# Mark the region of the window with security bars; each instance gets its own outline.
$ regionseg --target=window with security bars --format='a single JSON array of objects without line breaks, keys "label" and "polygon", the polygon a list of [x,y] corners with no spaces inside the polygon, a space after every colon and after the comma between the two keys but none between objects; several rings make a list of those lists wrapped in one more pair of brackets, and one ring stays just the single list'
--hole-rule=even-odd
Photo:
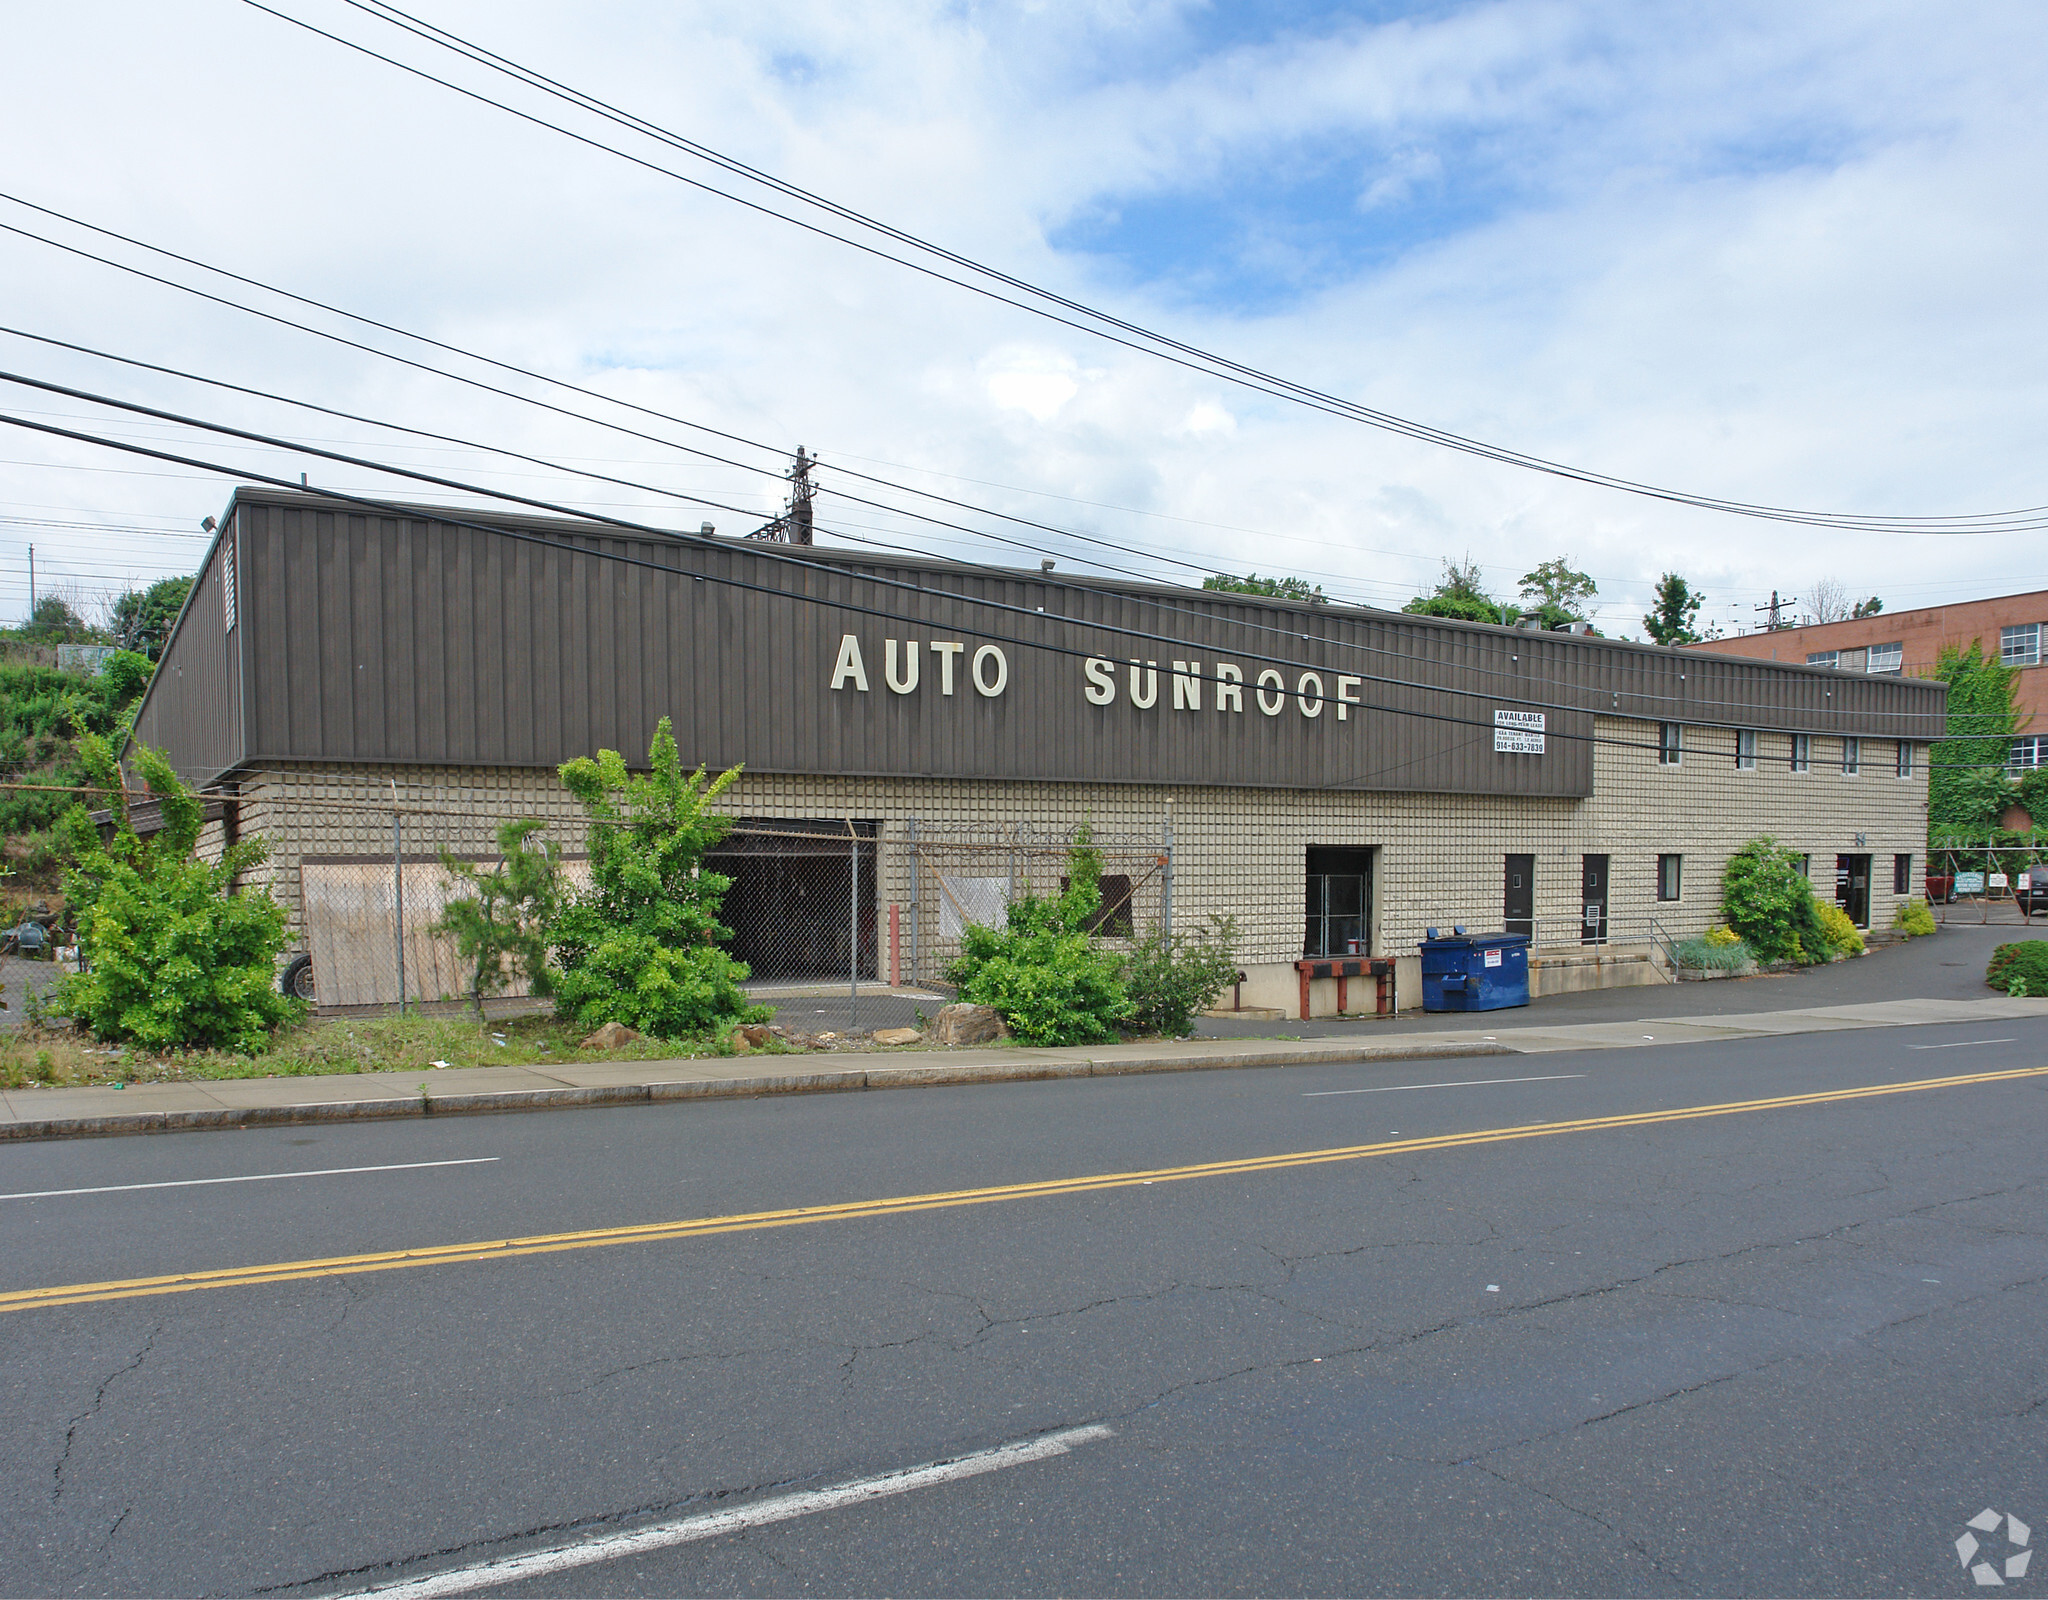
[{"label": "window with security bars", "polygon": [[1909,741],[1899,741],[1897,745],[1896,774],[1899,778],[1908,779],[1914,777],[1915,767],[1914,745]]},{"label": "window with security bars", "polygon": [[1675,723],[1661,723],[1660,727],[1658,757],[1659,764],[1673,766],[1680,764],[1682,760],[1682,725]]},{"label": "window with security bars", "polygon": [[1871,674],[1898,674],[1902,672],[1903,654],[1902,641],[1871,645],[1868,652],[1867,671]]},{"label": "window with security bars", "polygon": [[1756,751],[1757,735],[1755,730],[1737,730],[1736,739],[1735,766],[1742,770],[1753,770],[1756,766]]},{"label": "window with security bars", "polygon": [[2040,623],[2027,623],[2001,627],[2001,664],[2008,667],[2028,667],[2040,664]]},{"label": "window with security bars", "polygon": [[1794,772],[1809,772],[1811,765],[1811,736],[1807,734],[1795,734],[1790,736],[1789,768]]},{"label": "window with security bars", "polygon": [[1306,911],[1303,954],[1309,958],[1369,954],[1371,906],[1371,850],[1333,847],[1307,850]]}]

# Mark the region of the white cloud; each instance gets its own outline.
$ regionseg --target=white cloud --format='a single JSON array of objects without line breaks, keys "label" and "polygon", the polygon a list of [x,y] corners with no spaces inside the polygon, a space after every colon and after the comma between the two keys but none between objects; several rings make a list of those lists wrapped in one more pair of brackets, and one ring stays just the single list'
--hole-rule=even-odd
[{"label": "white cloud", "polygon": [[[436,5],[433,19],[796,182],[1143,323],[1397,414],[1620,476],[1774,504],[1917,514],[2047,502],[2035,463],[2048,401],[2036,264],[2048,250],[2041,171],[2043,43],[2026,6],[1730,6],[1677,16],[1614,3],[1472,6],[1385,24],[1342,20],[1202,53],[1203,9],[1168,5],[989,12],[948,6],[615,5]],[[1632,630],[1660,570],[1675,566],[1708,592],[1715,618],[1831,571],[1900,605],[2048,583],[2035,538],[1869,541],[1737,520],[1524,474],[1285,405],[1044,323],[522,125],[233,5],[174,12],[125,0],[81,0],[15,17],[0,122],[12,191],[260,277],[748,437],[844,462],[1210,567],[1302,570],[1340,592],[1396,603],[1468,549],[1504,593],[1536,561],[1565,550],[1601,579],[1613,624]],[[306,339],[0,235],[0,288],[11,324],[726,501],[719,512],[418,444],[376,452],[524,491],[731,525],[779,504],[781,482],[681,454],[687,444],[773,466],[775,459],[639,417],[636,441]],[[191,530],[229,482],[13,436],[0,439],[0,516],[114,519]],[[372,439],[366,430],[0,340],[0,365],[307,437]],[[97,584],[181,566],[192,545],[41,530],[37,557]],[[1068,220],[1154,200],[1177,206],[1187,232],[1136,237],[1131,261],[1088,260],[1048,243]],[[1321,264],[1295,298],[1232,302],[1229,251]],[[847,529],[960,555],[959,536],[827,501]],[[1318,254],[1289,231],[1304,204],[1363,231]],[[19,531],[0,522],[0,615],[23,609]],[[391,48],[400,42],[328,0],[293,0],[307,18]],[[192,452],[296,473],[313,463],[222,444]],[[90,407],[6,393],[9,410],[84,414]],[[712,170],[644,143],[633,148],[706,182]]]}]

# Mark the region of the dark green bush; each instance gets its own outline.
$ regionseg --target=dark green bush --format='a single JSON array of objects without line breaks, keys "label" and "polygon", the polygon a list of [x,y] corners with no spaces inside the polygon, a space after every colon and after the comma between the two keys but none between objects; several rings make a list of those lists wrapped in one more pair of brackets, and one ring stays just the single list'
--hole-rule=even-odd
[{"label": "dark green bush", "polygon": [[751,1003],[740,987],[751,970],[719,946],[732,935],[716,918],[730,878],[701,868],[702,855],[728,833],[733,821],[711,805],[739,774],[738,766],[707,784],[703,767],[684,775],[668,717],[662,718],[651,743],[647,776],[630,776],[619,752],[607,750],[563,764],[560,776],[590,816],[590,887],[567,904],[555,922],[553,945],[562,972],[553,984],[558,1012],[591,1029],[613,1020],[659,1039],[711,1032],[726,1023],[767,1021],[771,1010]]},{"label": "dark green bush", "polygon": [[235,890],[234,877],[265,859],[265,844],[251,837],[227,849],[218,865],[193,858],[203,811],[160,752],[138,745],[132,757],[150,791],[162,801],[163,827],[144,841],[130,828],[113,755],[107,742],[88,732],[80,741],[80,756],[91,776],[111,792],[117,827],[107,844],[79,806],[63,818],[63,843],[72,867],[65,880],[66,896],[76,916],[85,969],[59,980],[47,1009],[83,1023],[102,1041],[134,1041],[152,1049],[201,1048],[261,1052],[274,1028],[297,1009],[275,989],[275,961],[286,940],[286,914],[266,891]]},{"label": "dark green bush", "polygon": [[1828,960],[1830,946],[1811,887],[1792,852],[1779,848],[1775,839],[1767,835],[1751,839],[1729,858],[1722,877],[1723,914],[1728,926],[1741,936],[1761,961],[1809,964]]},{"label": "dark green bush", "polygon": [[1992,987],[2006,993],[2037,997],[2048,997],[2048,940],[2036,939],[2005,944],[1997,947],[1987,967],[1986,982]]},{"label": "dark green bush", "polygon": [[1209,1007],[1237,978],[1238,966],[1234,951],[1236,932],[1235,918],[1212,918],[1209,932],[1198,937],[1154,935],[1136,944],[1126,961],[1122,978],[1133,1010],[1124,1025],[1126,1031],[1178,1037],[1191,1033],[1195,1014]]},{"label": "dark green bush", "polygon": [[1034,1045],[1053,1046],[1108,1041],[1131,1019],[1133,1009],[1123,983],[1121,958],[1101,947],[1094,930],[1101,918],[1100,859],[1084,826],[1069,856],[1068,887],[1056,897],[1025,896],[1009,906],[1004,930],[969,925],[963,933],[961,954],[945,972],[962,1000],[993,1007],[1019,1039]]}]

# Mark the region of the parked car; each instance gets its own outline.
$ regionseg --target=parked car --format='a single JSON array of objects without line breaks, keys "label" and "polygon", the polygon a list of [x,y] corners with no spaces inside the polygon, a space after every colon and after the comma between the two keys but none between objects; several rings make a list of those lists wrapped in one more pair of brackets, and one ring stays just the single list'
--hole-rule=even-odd
[{"label": "parked car", "polygon": [[2016,875],[2013,893],[2015,902],[2027,917],[2040,913],[2048,913],[2048,870],[2036,869]]},{"label": "parked car", "polygon": [[1955,897],[1953,874],[1937,874],[1929,872],[1925,877],[1925,886],[1927,898],[1930,904],[1953,904]]}]

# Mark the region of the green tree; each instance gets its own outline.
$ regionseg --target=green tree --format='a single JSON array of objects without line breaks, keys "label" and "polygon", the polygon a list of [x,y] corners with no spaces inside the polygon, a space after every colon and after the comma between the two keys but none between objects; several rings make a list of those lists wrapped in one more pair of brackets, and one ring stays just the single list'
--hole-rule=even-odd
[{"label": "green tree", "polygon": [[1241,577],[1225,574],[1217,574],[1202,581],[1203,590],[1229,592],[1289,599],[1315,604],[1328,604],[1328,598],[1318,586],[1311,586],[1306,579],[1299,577],[1261,577],[1256,574],[1248,574]]},{"label": "green tree", "polygon": [[1109,1041],[1134,1012],[1123,981],[1121,959],[1102,948],[1096,933],[1101,905],[1101,857],[1085,824],[1078,832],[1068,856],[1067,887],[1056,897],[1023,896],[1009,905],[1004,929],[996,930],[970,924],[963,932],[961,953],[945,973],[963,1000],[992,1007],[1021,1041],[1042,1047]]},{"label": "green tree", "polygon": [[1748,841],[1730,857],[1722,876],[1723,915],[1727,924],[1763,961],[1794,961],[1805,965],[1827,959],[1829,942],[1810,883],[1793,853],[1780,847],[1772,836],[1762,835]]},{"label": "green tree", "polygon": [[718,920],[719,906],[732,880],[702,867],[702,858],[731,828],[733,820],[712,807],[741,771],[737,766],[707,784],[703,767],[684,775],[669,719],[663,717],[650,744],[647,775],[630,775],[619,752],[607,750],[563,764],[560,777],[590,818],[590,885],[567,903],[556,922],[554,949],[561,971],[554,984],[557,1010],[592,1029],[612,1020],[665,1040],[708,1031],[728,1022],[767,1020],[769,1009],[752,1005],[740,987],[751,970],[719,946],[732,935]]},{"label": "green tree", "polygon": [[502,823],[496,835],[502,859],[488,871],[442,850],[443,868],[474,891],[473,896],[449,900],[430,932],[454,937],[460,957],[472,968],[471,997],[481,1021],[485,996],[499,992],[515,979],[523,979],[535,996],[552,994],[554,975],[547,961],[560,901],[559,846],[544,840],[527,842],[547,825],[537,818]]},{"label": "green tree", "polygon": [[1442,575],[1430,594],[1416,596],[1402,608],[1404,613],[1435,616],[1498,624],[1514,622],[1515,610],[1496,601],[1485,591],[1477,566],[1468,554],[1461,565],[1444,559]]},{"label": "green tree", "polygon": [[1664,645],[1699,643],[1701,636],[1692,626],[1706,596],[1691,589],[1684,578],[1676,573],[1665,572],[1654,590],[1652,611],[1643,618],[1645,628],[1653,642]]},{"label": "green tree", "polygon": [[1557,610],[1569,619],[1587,620],[1586,606],[1597,594],[1597,585],[1592,576],[1569,567],[1569,556],[1560,556],[1540,564],[1520,580],[1520,596],[1525,603],[1540,611]]},{"label": "green tree", "polygon": [[184,604],[195,579],[189,575],[158,580],[145,590],[129,590],[117,598],[112,608],[111,627],[115,643],[124,649],[144,653],[152,661],[159,659],[173,624]]},{"label": "green tree", "polygon": [[1852,619],[1859,619],[1876,616],[1883,611],[1883,601],[1879,596],[1874,595],[1854,605],[1851,614]]},{"label": "green tree", "polygon": [[77,918],[84,969],[59,981],[50,1009],[84,1024],[101,1040],[138,1043],[150,1049],[211,1048],[257,1053],[295,1006],[276,991],[276,959],[286,941],[286,914],[265,890],[236,890],[235,878],[267,856],[265,843],[253,836],[227,848],[216,865],[194,858],[204,810],[159,751],[137,744],[131,759],[161,806],[162,827],[146,841],[137,836],[129,817],[121,774],[109,742],[90,732],[80,738],[80,757],[93,783],[107,791],[114,825],[106,842],[83,806],[73,806],[60,821],[61,842],[70,865],[64,886]]},{"label": "green tree", "polygon": [[2012,741],[2019,727],[2014,698],[2019,672],[1986,655],[1980,639],[1965,649],[1946,645],[1939,650],[1933,676],[1949,684],[1947,724],[1951,736],[1931,745],[1929,799],[1929,830],[1987,827],[2004,808],[2002,801],[1986,813],[2003,784]]},{"label": "green tree", "polygon": [[68,600],[60,595],[46,595],[37,601],[22,635],[37,643],[69,643],[89,641],[94,632]]}]

